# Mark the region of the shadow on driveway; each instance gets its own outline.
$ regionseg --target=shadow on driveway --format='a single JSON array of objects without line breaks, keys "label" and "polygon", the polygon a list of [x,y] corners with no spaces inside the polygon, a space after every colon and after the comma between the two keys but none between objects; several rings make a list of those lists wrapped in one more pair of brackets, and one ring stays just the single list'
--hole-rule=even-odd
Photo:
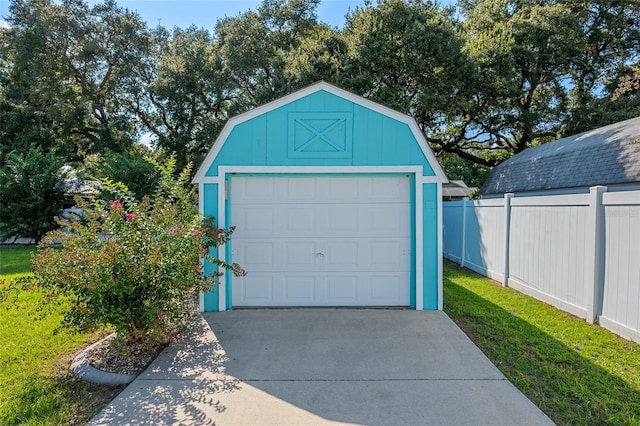
[{"label": "shadow on driveway", "polygon": [[155,362],[92,421],[92,425],[122,423],[139,424],[332,424],[552,424],[549,419],[510,383],[443,312],[375,309],[261,309],[202,314],[181,341],[168,347]]}]

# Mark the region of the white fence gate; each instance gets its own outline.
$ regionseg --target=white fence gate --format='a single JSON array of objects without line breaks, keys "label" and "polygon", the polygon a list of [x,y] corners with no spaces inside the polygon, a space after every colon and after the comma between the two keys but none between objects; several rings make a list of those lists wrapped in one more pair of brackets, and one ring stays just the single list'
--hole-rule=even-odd
[{"label": "white fence gate", "polygon": [[624,337],[640,342],[640,191],[606,192],[606,187],[592,187],[589,194],[579,194],[527,197],[516,197],[507,193],[504,198],[476,201],[467,200],[443,203],[444,256],[470,269],[592,322],[596,322]]}]

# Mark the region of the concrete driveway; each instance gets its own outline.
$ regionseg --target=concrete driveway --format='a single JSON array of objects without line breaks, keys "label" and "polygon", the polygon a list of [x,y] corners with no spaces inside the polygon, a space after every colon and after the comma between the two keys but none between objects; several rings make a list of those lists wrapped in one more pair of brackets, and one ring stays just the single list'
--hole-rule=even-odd
[{"label": "concrete driveway", "polygon": [[153,364],[92,420],[91,425],[135,424],[229,425],[350,424],[382,425],[554,424],[515,388],[443,312],[375,309],[265,309],[206,313],[199,317],[182,340],[168,347]]}]

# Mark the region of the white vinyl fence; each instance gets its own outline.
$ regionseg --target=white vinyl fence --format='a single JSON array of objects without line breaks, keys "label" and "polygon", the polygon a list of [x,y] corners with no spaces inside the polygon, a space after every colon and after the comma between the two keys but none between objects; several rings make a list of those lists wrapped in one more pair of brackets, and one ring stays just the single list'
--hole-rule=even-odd
[{"label": "white vinyl fence", "polygon": [[579,194],[527,197],[516,197],[507,193],[504,198],[476,201],[467,200],[443,203],[444,256],[470,269],[592,322],[596,322],[624,337],[640,342],[640,191],[606,192],[606,187],[592,187],[589,194]]}]

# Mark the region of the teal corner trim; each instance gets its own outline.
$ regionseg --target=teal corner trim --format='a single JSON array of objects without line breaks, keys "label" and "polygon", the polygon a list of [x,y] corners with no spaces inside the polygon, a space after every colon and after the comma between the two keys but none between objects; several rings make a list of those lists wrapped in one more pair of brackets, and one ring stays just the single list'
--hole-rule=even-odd
[{"label": "teal corner trim", "polygon": [[[232,309],[233,274],[228,271],[224,271],[224,273],[221,285],[225,285],[225,309],[230,310]],[[231,176],[226,176],[225,179],[226,184],[227,200],[225,203],[225,215],[226,219],[225,228],[228,228],[234,224],[230,224],[231,212],[231,202],[230,202],[232,182]],[[232,239],[226,243],[224,248],[225,252],[225,258],[228,263],[233,263],[232,252]]]},{"label": "teal corner trim", "polygon": [[[203,184],[203,215],[206,217],[212,217],[217,218],[218,213],[217,208],[218,184]],[[209,291],[204,293],[204,312],[219,311],[219,288],[216,286]],[[216,268],[208,261],[204,261],[204,274],[210,274],[216,271]],[[214,257],[218,255],[217,249],[211,249],[210,254]]]},{"label": "teal corner trim", "polygon": [[424,283],[418,283],[416,277],[416,249],[417,245],[416,236],[416,189],[415,174],[410,176],[410,220],[411,228],[410,251],[410,309],[416,309],[416,294],[418,285],[424,285]]},{"label": "teal corner trim", "polygon": [[[219,293],[218,284],[208,291],[204,293],[204,312],[219,311]],[[205,262],[204,269],[204,273],[207,274],[214,272],[214,269],[210,262]]]},{"label": "teal corner trim", "polygon": [[438,226],[437,205],[439,201],[437,198],[437,183],[423,185],[423,270],[423,309],[438,310],[438,249],[437,244],[439,231]]}]

